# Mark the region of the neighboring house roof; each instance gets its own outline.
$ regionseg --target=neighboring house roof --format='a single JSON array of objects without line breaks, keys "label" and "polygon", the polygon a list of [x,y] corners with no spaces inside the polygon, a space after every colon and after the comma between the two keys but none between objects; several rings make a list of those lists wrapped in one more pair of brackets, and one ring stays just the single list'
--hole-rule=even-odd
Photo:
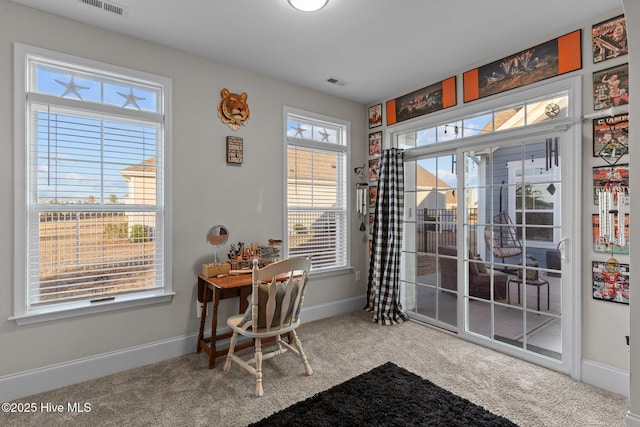
[{"label": "neighboring house roof", "polygon": [[451,191],[445,191],[451,188],[449,185],[440,179],[439,179],[421,166],[417,164],[416,171],[416,186],[417,190],[427,190],[436,189],[440,192],[446,192],[445,198],[446,204],[452,204],[456,203],[456,199],[454,194]]},{"label": "neighboring house roof", "polygon": [[451,187],[448,184],[441,180],[436,178],[433,174],[429,172],[421,166],[417,164],[416,171],[416,184],[418,189],[430,188],[447,189]]},{"label": "neighboring house roof", "polygon": [[136,176],[148,176],[155,177],[156,173],[156,157],[152,157],[136,165],[129,166],[121,171],[121,175],[126,179]]}]

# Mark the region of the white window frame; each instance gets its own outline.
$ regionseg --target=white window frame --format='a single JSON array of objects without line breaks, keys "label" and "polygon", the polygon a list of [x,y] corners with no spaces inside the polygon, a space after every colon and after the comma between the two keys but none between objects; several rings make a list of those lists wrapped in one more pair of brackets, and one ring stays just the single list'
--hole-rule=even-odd
[{"label": "white window frame", "polygon": [[[146,73],[19,43],[14,43],[14,223],[14,312],[10,319],[21,325],[44,322],[102,312],[171,301],[174,294],[172,290],[171,251],[172,244],[171,215],[171,103],[172,84],[171,79]],[[28,301],[30,283],[28,279],[29,259],[27,238],[29,225],[27,220],[29,205],[30,191],[27,187],[30,181],[30,168],[28,164],[28,84],[34,77],[30,75],[30,58],[43,58],[62,65],[67,64],[118,76],[125,76],[133,81],[150,82],[163,88],[163,93],[160,101],[160,111],[163,116],[163,136],[164,192],[158,196],[163,197],[161,218],[164,226],[162,267],[163,273],[159,279],[160,285],[149,291],[117,294],[100,302],[92,301],[89,298],[35,306],[31,306]],[[145,114],[133,110],[134,114]]]},{"label": "white window frame", "polygon": [[[333,266],[322,267],[314,266],[312,253],[312,263],[311,274],[315,276],[324,275],[340,274],[351,271],[350,254],[350,246],[351,228],[349,210],[350,200],[349,196],[350,178],[348,173],[350,162],[350,122],[335,118],[290,107],[284,106],[283,112],[284,170],[283,180],[284,186],[284,208],[283,227],[284,231],[283,246],[283,253],[285,257],[291,256],[289,248],[288,199],[288,146],[294,146],[305,148],[312,148],[344,154],[344,176],[342,192],[345,197],[341,211],[344,216],[344,225],[336,227],[338,231],[346,234],[339,239],[344,246],[340,251],[344,253],[343,259]],[[336,127],[340,129],[341,144],[323,142],[311,139],[288,136],[288,122],[291,117],[296,117],[318,123],[324,122],[331,127]]]}]

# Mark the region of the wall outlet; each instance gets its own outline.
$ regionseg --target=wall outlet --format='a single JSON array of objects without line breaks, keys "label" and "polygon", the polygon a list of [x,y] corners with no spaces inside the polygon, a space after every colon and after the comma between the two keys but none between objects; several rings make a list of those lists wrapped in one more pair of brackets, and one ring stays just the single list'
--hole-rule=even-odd
[{"label": "wall outlet", "polygon": [[355,280],[356,282],[360,281],[361,277],[360,276],[360,271],[356,271],[355,274]]}]

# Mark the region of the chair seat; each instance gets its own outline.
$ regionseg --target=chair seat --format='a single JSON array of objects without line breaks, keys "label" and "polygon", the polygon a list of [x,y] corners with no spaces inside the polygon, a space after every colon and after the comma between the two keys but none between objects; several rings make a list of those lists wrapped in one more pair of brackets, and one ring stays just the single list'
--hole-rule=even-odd
[{"label": "chair seat", "polygon": [[274,330],[277,329],[277,332],[281,334],[289,332],[298,328],[300,324],[300,320],[293,322],[289,327],[277,328],[272,328],[268,332],[266,328],[257,329],[254,333],[251,327],[245,329],[238,325],[244,320],[244,315],[235,315],[227,319],[227,325],[233,330],[238,332],[247,337],[254,338],[262,338],[274,336]]}]

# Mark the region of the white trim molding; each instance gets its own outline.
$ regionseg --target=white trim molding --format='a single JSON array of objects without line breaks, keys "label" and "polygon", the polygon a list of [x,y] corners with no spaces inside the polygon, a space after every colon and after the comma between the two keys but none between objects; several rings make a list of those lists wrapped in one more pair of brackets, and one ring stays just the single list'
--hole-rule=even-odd
[{"label": "white trim molding", "polygon": [[594,361],[582,359],[582,382],[619,394],[627,398],[630,396],[630,375],[629,371],[623,371]]}]

